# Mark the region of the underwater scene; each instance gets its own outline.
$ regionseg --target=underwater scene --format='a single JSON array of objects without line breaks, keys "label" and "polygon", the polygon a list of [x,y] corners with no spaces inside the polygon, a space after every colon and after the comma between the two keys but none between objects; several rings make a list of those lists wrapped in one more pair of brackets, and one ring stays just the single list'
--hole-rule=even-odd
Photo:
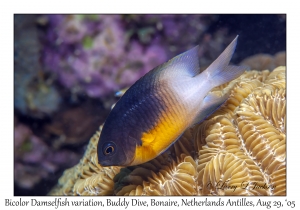
[{"label": "underwater scene", "polygon": [[122,14],[34,14],[15,14],[14,19],[14,196],[79,195],[241,195],[286,195],[286,14]]}]

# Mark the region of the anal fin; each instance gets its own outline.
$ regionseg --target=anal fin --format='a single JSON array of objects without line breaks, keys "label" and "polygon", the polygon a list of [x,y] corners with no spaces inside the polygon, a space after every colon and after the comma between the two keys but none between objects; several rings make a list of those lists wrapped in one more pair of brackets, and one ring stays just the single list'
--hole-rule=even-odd
[{"label": "anal fin", "polygon": [[193,125],[196,124],[200,123],[203,121],[213,113],[228,99],[229,95],[229,93],[227,93],[223,95],[218,94],[215,92],[210,92],[203,100],[199,111],[198,114],[193,123]]}]

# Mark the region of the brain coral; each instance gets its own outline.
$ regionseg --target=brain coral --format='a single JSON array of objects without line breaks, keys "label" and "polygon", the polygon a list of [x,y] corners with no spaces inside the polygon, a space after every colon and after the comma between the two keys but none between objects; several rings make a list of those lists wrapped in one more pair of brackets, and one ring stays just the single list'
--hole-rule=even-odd
[{"label": "brain coral", "polygon": [[286,195],[286,128],[285,67],[279,67],[271,72],[267,70],[259,71],[254,70],[246,72],[240,77],[228,83],[213,89],[218,95],[230,91],[231,95],[224,105],[205,121],[187,130],[178,141],[171,146],[167,151],[151,161],[137,166],[125,167],[102,167],[97,162],[96,148],[101,129],[91,139],[85,154],[79,163],[71,169],[66,170],[56,186],[49,194],[54,195]]}]

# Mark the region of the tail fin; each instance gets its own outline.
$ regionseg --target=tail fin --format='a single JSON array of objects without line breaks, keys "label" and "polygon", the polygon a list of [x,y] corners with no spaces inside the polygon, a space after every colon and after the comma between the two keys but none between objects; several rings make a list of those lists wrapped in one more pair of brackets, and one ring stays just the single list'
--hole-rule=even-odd
[{"label": "tail fin", "polygon": [[234,79],[238,77],[242,74],[243,74],[246,69],[245,67],[241,66],[228,66],[236,47],[238,35],[236,37],[227,47],[213,63],[205,70],[202,74],[206,76],[213,88],[214,87],[215,87],[225,83]]}]

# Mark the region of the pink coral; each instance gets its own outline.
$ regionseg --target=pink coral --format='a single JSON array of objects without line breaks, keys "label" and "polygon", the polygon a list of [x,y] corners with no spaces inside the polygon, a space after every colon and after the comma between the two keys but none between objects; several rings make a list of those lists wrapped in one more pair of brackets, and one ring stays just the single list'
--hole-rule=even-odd
[{"label": "pink coral", "polygon": [[22,124],[17,124],[14,131],[15,135],[15,146],[14,150],[15,158],[15,164],[14,169],[15,173],[15,181],[17,185],[23,188],[30,189],[40,182],[43,178],[44,179],[48,178],[50,174],[56,172],[59,168],[61,166],[69,167],[75,164],[79,157],[75,153],[65,150],[59,151],[55,151],[44,142],[40,138],[33,134],[30,128]]},{"label": "pink coral", "polygon": [[55,31],[49,30],[46,38],[49,43],[45,48],[44,57],[44,61],[49,70],[57,74],[60,82],[74,93],[86,93],[91,97],[97,97],[106,95],[123,87],[130,85],[147,72],[166,60],[166,52],[160,45],[152,45],[148,47],[143,46],[137,42],[129,42],[120,15],[105,15],[87,16],[69,15],[55,16],[49,15],[49,27]]}]

